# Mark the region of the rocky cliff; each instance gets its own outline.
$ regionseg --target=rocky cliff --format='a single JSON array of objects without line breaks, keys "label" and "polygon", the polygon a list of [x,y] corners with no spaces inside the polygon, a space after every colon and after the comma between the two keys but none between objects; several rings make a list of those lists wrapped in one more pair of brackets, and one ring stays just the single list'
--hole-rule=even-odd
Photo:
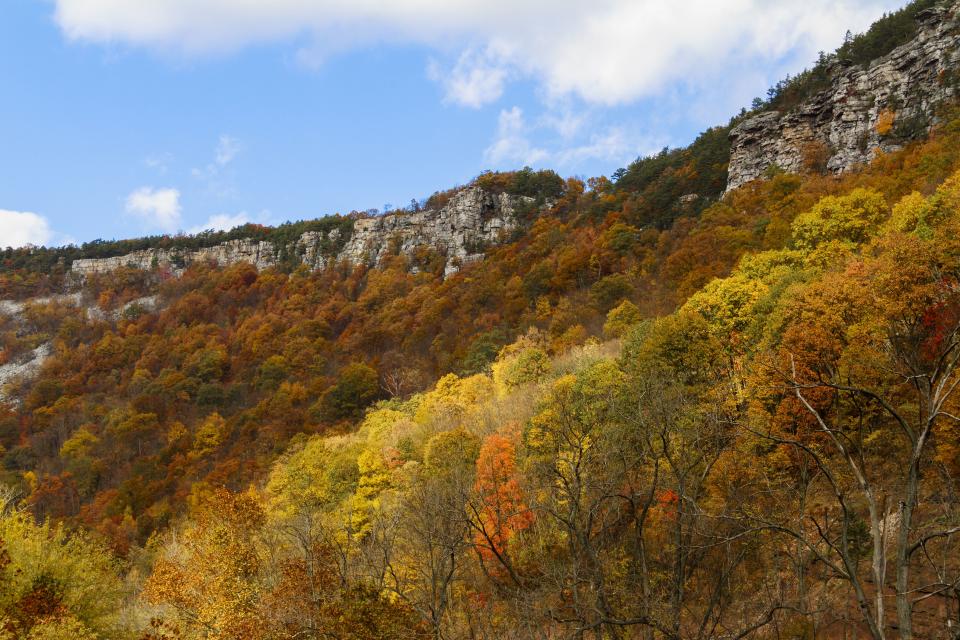
[{"label": "rocky cliff", "polygon": [[227,265],[242,262],[248,262],[259,268],[265,268],[276,264],[274,246],[268,242],[258,242],[251,240],[232,240],[222,244],[193,250],[183,249],[146,249],[119,256],[105,258],[79,259],[72,263],[72,271],[82,275],[110,272],[121,267],[127,267],[146,270],[165,267],[176,271],[193,262],[209,261],[222,265]]},{"label": "rocky cliff", "polygon": [[[305,233],[298,239],[294,248],[298,260],[312,269],[322,268],[332,262],[343,260],[355,264],[378,265],[385,256],[394,251],[410,254],[418,247],[430,247],[446,257],[445,276],[454,273],[464,264],[481,259],[483,248],[502,242],[518,224],[517,208],[532,202],[532,198],[490,193],[477,186],[458,190],[444,207],[416,212],[403,212],[355,220],[351,235],[345,239],[337,229],[327,233],[313,231]],[[191,263],[207,261],[222,266],[243,262],[250,263],[260,269],[277,265],[280,250],[269,241],[233,240],[215,246],[196,249],[147,249],[109,258],[79,259],[72,262],[72,271],[80,276],[111,271],[121,267],[130,267],[147,270],[163,267],[178,272]]]},{"label": "rocky cliff", "polygon": [[[829,86],[787,112],[766,111],[747,118],[732,130],[727,191],[764,176],[772,167],[792,173],[819,168],[838,173],[872,159],[879,152],[896,150],[909,140],[925,135],[935,123],[938,105],[960,96],[960,0],[925,11],[918,15],[919,29],[914,39],[866,65],[856,65],[837,59],[828,68]],[[245,261],[261,269],[296,260],[316,270],[336,261],[377,265],[391,252],[410,254],[418,247],[430,247],[446,257],[445,275],[450,275],[467,263],[482,259],[485,247],[502,242],[518,224],[516,208],[527,205],[531,199],[486,191],[476,185],[458,190],[444,207],[415,212],[403,212],[355,220],[350,234],[341,229],[306,232],[290,246],[275,246],[272,242],[241,239],[199,249],[149,249],[115,257],[74,260],[71,270],[82,276],[128,266],[146,270],[161,267],[178,272],[191,263],[207,261],[223,266]]]},{"label": "rocky cliff", "polygon": [[809,168],[823,168],[838,173],[872,159],[877,152],[895,150],[908,140],[926,134],[935,122],[935,109],[942,102],[957,95],[960,70],[960,1],[946,6],[927,10],[919,15],[920,30],[914,39],[864,67],[848,65],[841,60],[835,62],[830,70],[831,86],[786,113],[772,111],[761,113],[744,121],[731,132],[731,155],[729,164],[728,191],[763,176],[772,166],[790,172],[797,172]]}]

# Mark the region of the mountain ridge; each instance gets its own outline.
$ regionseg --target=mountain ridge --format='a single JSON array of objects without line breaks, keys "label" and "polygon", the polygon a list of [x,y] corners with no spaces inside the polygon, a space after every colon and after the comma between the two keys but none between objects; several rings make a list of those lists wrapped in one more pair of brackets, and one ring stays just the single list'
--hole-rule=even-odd
[{"label": "mountain ridge", "polygon": [[[703,133],[692,145],[638,160],[611,178],[562,179],[553,172],[488,173],[399,213],[339,216],[269,228],[249,225],[228,231],[0,253],[0,640],[282,640],[336,637],[341,640],[542,640],[546,638],[645,640],[808,638],[955,639],[960,607],[960,137],[960,109],[948,101],[930,130],[837,175],[823,163],[787,173],[774,165],[760,179],[727,191],[728,132],[751,113]],[[888,52],[890,43],[854,40],[864,52]],[[914,41],[912,28],[892,28],[896,43]],[[755,113],[790,102],[773,98]]]},{"label": "mountain ridge", "polygon": [[[345,260],[353,264],[379,265],[386,254],[395,249],[410,254],[418,247],[433,248],[445,256],[444,275],[456,273],[463,264],[483,260],[482,247],[502,243],[518,223],[516,210],[535,201],[533,197],[489,192],[478,186],[468,186],[456,191],[442,208],[384,214],[354,219],[349,230],[337,227],[327,231],[305,231],[295,242],[298,261],[311,269],[321,269],[332,263]],[[83,258],[72,261],[71,272],[81,276],[112,271],[124,267],[146,270],[167,268],[176,274],[191,263],[208,261],[222,267],[243,262],[260,269],[278,266],[278,248],[268,240],[234,239],[221,244],[195,249],[144,249],[123,255],[105,258]]]},{"label": "mountain ridge", "polygon": [[[909,141],[925,136],[938,121],[937,109],[957,96],[960,79],[960,2],[955,1],[926,7],[916,13],[916,32],[908,41],[861,66],[835,56],[822,58],[817,67],[830,86],[790,106],[741,114],[730,125],[724,187],[676,194],[670,206],[680,215],[695,213],[726,193],[769,175],[771,171],[841,173],[869,162],[878,154],[896,151]],[[145,270],[160,268],[179,273],[190,263],[208,261],[225,267],[242,261],[260,268],[303,264],[314,270],[338,261],[377,266],[393,241],[401,240],[397,250],[410,255],[419,247],[433,248],[446,256],[445,276],[455,274],[464,264],[483,260],[483,248],[501,244],[520,224],[515,209],[531,206],[534,197],[484,187],[481,179],[445,193],[453,201],[431,206],[376,215],[352,215],[324,230],[304,230],[286,249],[278,242],[250,237],[232,238],[216,245],[196,247],[151,247],[105,257],[81,257],[71,261],[70,272],[83,276],[129,266]],[[790,82],[777,87],[783,93],[789,92]],[[777,108],[777,99],[768,105]]]}]

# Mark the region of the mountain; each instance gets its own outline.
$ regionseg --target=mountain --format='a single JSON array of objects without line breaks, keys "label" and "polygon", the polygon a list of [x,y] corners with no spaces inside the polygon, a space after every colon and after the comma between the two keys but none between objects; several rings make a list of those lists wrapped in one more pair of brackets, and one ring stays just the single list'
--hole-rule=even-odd
[{"label": "mountain", "polygon": [[919,0],[888,16],[727,123],[702,133],[690,146],[639,159],[608,178],[564,179],[551,171],[488,173],[397,212],[340,215],[281,226],[0,251],[0,638],[364,638],[951,638],[960,624],[960,425],[960,106],[956,101],[960,4]]}]

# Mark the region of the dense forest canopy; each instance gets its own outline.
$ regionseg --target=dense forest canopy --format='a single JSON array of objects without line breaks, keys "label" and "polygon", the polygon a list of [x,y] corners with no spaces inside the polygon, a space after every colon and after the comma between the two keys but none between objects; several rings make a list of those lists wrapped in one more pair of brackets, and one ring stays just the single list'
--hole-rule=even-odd
[{"label": "dense forest canopy", "polygon": [[[64,296],[69,261],[153,247],[198,247],[249,237],[290,247],[305,230],[349,232],[355,216],[179,237],[159,237],[62,249],[9,250],[2,255],[0,369],[46,353],[39,367],[0,389],[0,640],[70,640],[515,639],[956,638],[960,612],[960,109],[946,107],[931,135],[843,175],[775,173],[725,194],[729,126],[707,130],[691,146],[639,159],[609,178],[563,179],[551,171],[484,172],[470,184],[533,199],[516,234],[455,274],[444,274],[445,258],[431,247],[391,252],[377,268],[337,261],[315,271],[289,260],[272,269],[191,263],[181,275],[124,268],[87,277],[73,294]],[[846,44],[837,56],[872,55],[907,36],[914,14],[932,3],[917,1]],[[449,189],[410,207],[439,209],[457,192]]]}]

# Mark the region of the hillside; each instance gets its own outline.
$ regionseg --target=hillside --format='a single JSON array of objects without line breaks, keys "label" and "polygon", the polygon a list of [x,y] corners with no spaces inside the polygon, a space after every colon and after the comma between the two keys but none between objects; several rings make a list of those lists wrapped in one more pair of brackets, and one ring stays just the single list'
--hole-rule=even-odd
[{"label": "hillside", "polygon": [[806,74],[772,89],[769,99],[683,147],[640,159],[609,177],[564,179],[548,170],[488,173],[390,214],[354,213],[278,226],[0,252],[0,638],[436,639],[955,638],[960,608],[960,231],[960,111],[955,94],[960,55],[960,4],[919,1],[885,18]]}]

